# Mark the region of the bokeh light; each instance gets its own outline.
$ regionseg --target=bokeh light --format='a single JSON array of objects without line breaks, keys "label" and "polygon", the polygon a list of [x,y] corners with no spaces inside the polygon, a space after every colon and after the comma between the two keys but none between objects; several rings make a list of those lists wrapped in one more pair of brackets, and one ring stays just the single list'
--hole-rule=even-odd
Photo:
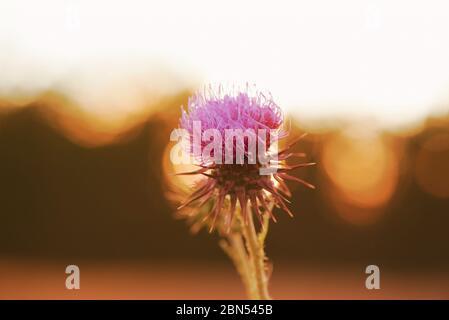
[{"label": "bokeh light", "polygon": [[369,134],[357,130],[338,134],[326,141],[324,147],[322,155],[322,165],[333,186],[330,190],[331,199],[342,216],[352,222],[371,221],[373,217],[382,211],[376,210],[348,210],[352,207],[359,209],[378,209],[385,205],[393,195],[398,182],[398,160],[397,155],[390,144],[381,136],[374,133]]},{"label": "bokeh light", "polygon": [[137,113],[148,103],[148,97],[168,95],[176,91],[206,83],[255,83],[262,89],[270,90],[280,104],[296,118],[320,127],[324,118],[375,117],[382,126],[389,128],[412,123],[416,124],[435,111],[436,106],[448,102],[449,68],[446,62],[449,51],[449,36],[448,3],[444,1],[397,1],[345,0],[338,3],[329,0],[309,1],[244,1],[232,0],[219,4],[204,0],[186,2],[174,0],[164,1],[118,1],[106,4],[102,1],[44,0],[37,2],[12,0],[0,2],[0,64],[2,68],[0,95],[34,94],[51,89],[59,90],[72,99],[86,112],[103,120],[127,117],[129,113]]}]

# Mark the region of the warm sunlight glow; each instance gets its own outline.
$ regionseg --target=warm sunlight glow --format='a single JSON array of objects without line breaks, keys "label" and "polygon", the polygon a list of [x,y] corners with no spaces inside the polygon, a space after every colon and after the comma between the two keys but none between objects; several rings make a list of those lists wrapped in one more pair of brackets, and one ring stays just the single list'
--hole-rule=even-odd
[{"label": "warm sunlight glow", "polygon": [[115,118],[139,111],[153,95],[165,94],[187,87],[195,87],[207,82],[254,83],[270,90],[282,106],[299,119],[317,119],[333,117],[374,117],[382,127],[417,122],[449,99],[449,20],[447,16],[449,5],[446,1],[360,1],[356,0],[334,1],[228,1],[224,2],[200,1],[127,1],[105,2],[101,1],[45,0],[37,2],[5,0],[0,3],[0,64],[2,72],[0,87],[0,95],[29,94],[50,89],[62,90],[93,115],[104,118]]},{"label": "warm sunlight glow", "polygon": [[[334,200],[342,201],[354,207],[371,209],[383,206],[391,197],[396,187],[398,180],[398,165],[397,154],[392,150],[390,145],[379,136],[362,136],[337,135],[326,142],[323,152],[322,160],[325,171],[336,188],[333,192],[338,192],[338,196]],[[360,210],[358,214],[364,214]]]}]

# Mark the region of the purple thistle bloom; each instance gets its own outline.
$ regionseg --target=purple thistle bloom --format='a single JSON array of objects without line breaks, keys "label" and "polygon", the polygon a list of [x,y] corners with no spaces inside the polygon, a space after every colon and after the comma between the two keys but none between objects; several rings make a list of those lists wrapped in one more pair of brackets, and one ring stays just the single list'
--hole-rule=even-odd
[{"label": "purple thistle bloom", "polygon": [[[263,163],[258,160],[252,164],[247,161],[242,164],[229,164],[201,162],[198,170],[180,174],[200,174],[206,177],[198,185],[194,191],[178,209],[192,205],[198,209],[210,201],[214,200],[212,209],[205,219],[212,218],[210,231],[212,231],[219,216],[229,232],[231,226],[238,201],[243,219],[246,224],[248,217],[248,201],[252,211],[262,223],[262,216],[266,214],[276,222],[272,209],[274,205],[292,215],[286,204],[291,194],[284,180],[293,180],[301,183],[313,189],[314,186],[285,172],[297,168],[311,165],[315,163],[304,163],[291,166],[284,163],[289,157],[304,157],[303,153],[290,153],[290,147],[300,139],[292,143],[285,148],[273,154],[268,151],[272,142],[267,135],[265,147],[263,151],[269,160],[277,160]],[[194,134],[194,121],[200,121],[202,133],[208,129],[216,129],[224,138],[226,129],[240,129],[244,131],[249,129],[255,132],[259,129],[274,130],[279,134],[277,138],[282,138],[288,135],[282,132],[283,116],[281,110],[271,97],[258,92],[251,94],[249,89],[223,93],[221,86],[216,91],[209,87],[206,92],[193,95],[189,100],[187,112],[183,109],[179,127],[188,131],[192,141]],[[260,168],[276,169],[269,175],[260,175]],[[229,197],[230,204],[228,209],[224,209],[225,197]],[[248,160],[247,143],[245,139],[245,160]],[[204,148],[207,142],[201,141],[201,148]],[[232,141],[234,150],[234,160],[236,145]]]},{"label": "purple thistle bloom", "polygon": [[252,96],[247,92],[239,92],[235,94],[222,94],[220,88],[216,94],[211,88],[207,93],[203,94],[198,93],[189,98],[188,107],[188,113],[183,110],[180,122],[181,128],[186,129],[193,135],[193,121],[201,121],[203,130],[212,129],[218,129],[224,137],[224,129],[252,129],[256,131],[259,129],[278,129],[281,125],[283,121],[281,110],[270,97],[265,96],[263,93],[257,92]]}]

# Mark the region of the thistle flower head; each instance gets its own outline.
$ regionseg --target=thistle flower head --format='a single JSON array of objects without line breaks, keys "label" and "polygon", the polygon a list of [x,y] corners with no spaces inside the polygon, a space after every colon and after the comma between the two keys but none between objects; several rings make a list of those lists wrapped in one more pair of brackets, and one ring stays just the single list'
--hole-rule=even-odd
[{"label": "thistle flower head", "polygon": [[[272,151],[269,146],[276,140],[287,136],[282,130],[283,117],[281,110],[271,97],[260,92],[251,93],[249,89],[226,92],[220,87],[216,90],[209,87],[205,92],[195,94],[189,99],[187,111],[182,110],[182,115],[180,121],[180,129],[186,129],[193,141],[195,133],[194,123],[198,121],[201,125],[201,134],[210,129],[216,130],[218,136],[225,137],[228,129],[254,132],[257,141],[264,140],[263,149],[258,142],[255,149],[250,150],[250,136],[242,137],[240,148],[244,149],[242,153],[243,163],[235,163],[239,146],[236,137],[232,138],[230,146],[226,144],[226,138],[220,142],[220,149],[232,150],[232,163],[223,163],[224,157],[214,157],[215,161],[206,161],[201,157],[198,170],[182,173],[188,175],[197,174],[205,176],[195,187],[193,192],[178,209],[190,208],[189,216],[195,215],[204,206],[210,209],[201,222],[205,224],[208,220],[212,232],[217,220],[229,231],[238,205],[240,208],[241,216],[246,224],[249,214],[254,214],[262,223],[262,217],[266,215],[276,221],[272,210],[274,206],[279,207],[288,213],[292,215],[286,204],[291,194],[284,180],[295,180],[309,187],[314,186],[285,172],[300,167],[311,165],[314,163],[305,163],[292,166],[285,163],[288,158],[295,157],[303,157],[304,153],[290,153],[291,142],[285,149]],[[200,149],[204,149],[209,142],[200,138]],[[256,135],[261,130],[266,130],[271,134]],[[255,152],[259,156],[252,162],[251,157]],[[261,174],[261,169],[265,169],[269,174]],[[277,133],[273,139],[273,132]]]},{"label": "thistle flower head", "polygon": [[210,87],[202,93],[199,92],[190,97],[188,103],[188,112],[182,110],[182,116],[180,120],[180,127],[187,130],[191,134],[193,134],[193,121],[201,121],[202,130],[213,129],[218,130],[224,137],[226,129],[250,129],[256,132],[260,129],[273,130],[279,129],[283,121],[281,110],[276,103],[272,100],[271,96],[257,91],[251,94],[249,86],[244,90],[238,90],[235,92],[224,93],[222,87],[215,89]]}]

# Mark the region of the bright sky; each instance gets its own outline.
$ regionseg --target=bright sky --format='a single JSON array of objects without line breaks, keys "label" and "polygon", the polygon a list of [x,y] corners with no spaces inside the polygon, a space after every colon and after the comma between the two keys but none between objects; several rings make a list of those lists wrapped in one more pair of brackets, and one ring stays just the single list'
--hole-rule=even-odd
[{"label": "bright sky", "polygon": [[0,92],[7,94],[19,90],[30,94],[56,85],[93,113],[106,117],[122,116],[143,101],[146,93],[169,93],[185,87],[194,87],[207,83],[255,83],[258,87],[271,91],[278,103],[292,114],[304,119],[320,119],[335,116],[375,116],[385,125],[410,123],[434,111],[447,111],[449,98],[449,2],[423,0],[379,1],[357,0],[333,1],[243,1],[237,0],[145,1],[43,0],[37,1],[1,0],[0,8]]}]

